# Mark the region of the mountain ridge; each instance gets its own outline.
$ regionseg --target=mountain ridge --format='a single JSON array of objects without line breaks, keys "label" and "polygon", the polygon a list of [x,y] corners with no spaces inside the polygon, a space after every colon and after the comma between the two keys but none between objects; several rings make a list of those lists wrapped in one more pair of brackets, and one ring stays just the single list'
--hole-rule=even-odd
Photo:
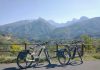
[{"label": "mountain ridge", "polygon": [[[89,18],[82,16],[84,17],[82,17],[79,19],[75,19],[71,21],[70,21],[70,25],[68,25],[69,22],[67,22],[62,26],[57,26],[59,27],[55,26],[59,23],[52,22],[54,23],[52,24],[51,25],[50,21],[48,21],[42,18],[39,18],[35,20],[28,20],[30,21],[26,20],[20,21],[9,24],[4,25],[0,26],[0,32],[3,33],[7,34],[9,33],[20,38],[35,39],[42,39],[40,40],[47,39],[70,39],[79,37],[83,34],[87,34],[92,36],[95,37],[100,37],[100,30],[99,32],[100,28],[100,17]],[[56,25],[52,25],[55,23]]]}]

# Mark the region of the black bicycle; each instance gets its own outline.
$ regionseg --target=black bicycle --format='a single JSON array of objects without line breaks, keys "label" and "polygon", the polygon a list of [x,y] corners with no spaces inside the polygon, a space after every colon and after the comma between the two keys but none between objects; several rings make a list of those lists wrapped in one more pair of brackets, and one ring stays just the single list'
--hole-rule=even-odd
[{"label": "black bicycle", "polygon": [[[56,44],[56,55],[58,57],[58,60],[60,64],[65,65],[69,64],[71,59],[77,58],[76,61],[82,62],[81,63],[83,63],[82,57],[84,53],[84,47],[86,46],[82,42],[79,41],[74,41],[74,42],[72,42],[71,44],[67,44],[67,45],[66,44],[63,44],[61,46],[64,46],[64,48],[63,49],[58,49],[59,44]],[[77,57],[78,57],[78,58]]]},{"label": "black bicycle", "polygon": [[[47,42],[40,44],[35,44],[35,46],[34,46],[35,48],[30,47],[32,48],[29,48],[29,50],[24,50],[20,52],[19,53],[17,57],[17,65],[22,69],[24,69],[29,67],[33,64],[31,63],[34,63],[34,66],[38,65],[39,61],[40,61],[40,57],[39,57],[42,51],[44,51],[45,57],[46,55],[46,60],[47,60],[49,64],[51,64],[50,59],[50,57],[48,53],[48,49],[46,47]],[[38,49],[34,49],[36,48],[37,48]],[[39,48],[40,48],[40,49],[39,50]],[[31,51],[32,50],[34,51]],[[38,50],[40,51],[37,51]]]},{"label": "black bicycle", "polygon": [[68,58],[69,58],[67,63],[65,64],[69,64],[70,59],[72,59],[72,60],[76,58],[75,62],[76,61],[79,62],[81,65],[83,62],[82,57],[84,54],[84,48],[85,46],[83,42],[79,41],[74,41],[70,44],[72,45],[65,45],[66,49],[64,52],[68,51],[67,52],[69,53],[65,55],[67,59]]}]

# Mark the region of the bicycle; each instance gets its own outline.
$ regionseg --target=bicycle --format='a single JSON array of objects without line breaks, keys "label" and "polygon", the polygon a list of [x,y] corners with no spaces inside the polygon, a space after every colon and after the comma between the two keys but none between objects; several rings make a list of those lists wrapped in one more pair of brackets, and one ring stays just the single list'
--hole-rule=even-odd
[{"label": "bicycle", "polygon": [[[84,54],[84,47],[85,47],[84,43],[82,43],[79,41],[74,41],[76,42],[72,42],[70,45],[66,44],[68,45],[64,44],[62,44],[60,45],[65,47],[62,49],[58,49],[59,44],[56,43],[56,52],[55,50],[56,54],[56,55],[58,58],[59,63],[63,65],[68,65],[69,64],[71,59],[73,59],[77,57],[80,59],[79,61],[82,63],[83,63],[82,57]],[[76,55],[77,52],[77,56]],[[80,43],[80,44],[79,45],[79,43]]]},{"label": "bicycle", "polygon": [[50,56],[49,56],[47,48],[46,49],[47,42],[40,44],[35,44],[35,48],[37,47],[40,48],[38,52],[36,49],[35,50],[35,52],[32,51],[31,53],[31,50],[34,50],[34,48],[29,48],[29,50],[24,50],[20,52],[19,53],[17,57],[17,65],[22,69],[24,69],[29,67],[33,64],[31,63],[34,63],[34,66],[38,65],[39,61],[40,61],[40,57],[39,57],[42,51],[44,50],[44,53],[46,57],[47,62],[50,64],[51,64],[50,60]]},{"label": "bicycle", "polygon": [[[67,63],[65,64],[69,64],[70,59],[72,59],[73,61],[73,59],[78,57],[80,59],[78,60],[78,59],[76,60],[81,62],[80,64],[84,63],[83,62],[82,57],[84,54],[84,47],[85,47],[84,43],[83,43],[80,41],[76,41],[72,42],[73,43],[69,46],[70,45],[65,45],[66,49],[64,52],[68,51],[67,52],[69,53],[65,55],[67,59],[68,58],[69,58]],[[77,55],[76,56],[76,54],[77,54]],[[70,57],[67,57],[68,56]]]}]

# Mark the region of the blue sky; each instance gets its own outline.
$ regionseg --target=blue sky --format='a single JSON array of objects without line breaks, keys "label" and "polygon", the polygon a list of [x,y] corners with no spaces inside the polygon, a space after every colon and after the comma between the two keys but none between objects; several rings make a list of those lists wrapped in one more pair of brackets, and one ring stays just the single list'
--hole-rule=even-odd
[{"label": "blue sky", "polygon": [[56,22],[63,23],[67,21],[72,20],[72,18],[80,18],[82,16],[86,16],[92,18],[92,17],[96,17],[100,16],[100,0],[0,0],[0,25],[9,23],[21,20],[32,19],[38,19],[36,18],[41,17],[47,20],[54,20]]}]

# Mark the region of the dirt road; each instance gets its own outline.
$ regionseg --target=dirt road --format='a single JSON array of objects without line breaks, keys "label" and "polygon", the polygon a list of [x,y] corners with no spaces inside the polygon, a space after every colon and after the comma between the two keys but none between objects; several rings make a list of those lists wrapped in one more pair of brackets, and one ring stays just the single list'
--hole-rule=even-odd
[{"label": "dirt road", "polygon": [[[100,60],[96,60],[98,61],[86,61],[82,64],[78,65],[77,64],[73,65],[70,65],[62,66],[58,64],[59,65],[55,64],[50,65],[52,66],[48,66],[45,64],[39,64],[39,66],[35,68],[33,67],[25,69],[28,70],[100,70]],[[17,63],[13,63],[11,64],[0,64],[0,70],[19,70],[19,69],[16,64]]]}]

